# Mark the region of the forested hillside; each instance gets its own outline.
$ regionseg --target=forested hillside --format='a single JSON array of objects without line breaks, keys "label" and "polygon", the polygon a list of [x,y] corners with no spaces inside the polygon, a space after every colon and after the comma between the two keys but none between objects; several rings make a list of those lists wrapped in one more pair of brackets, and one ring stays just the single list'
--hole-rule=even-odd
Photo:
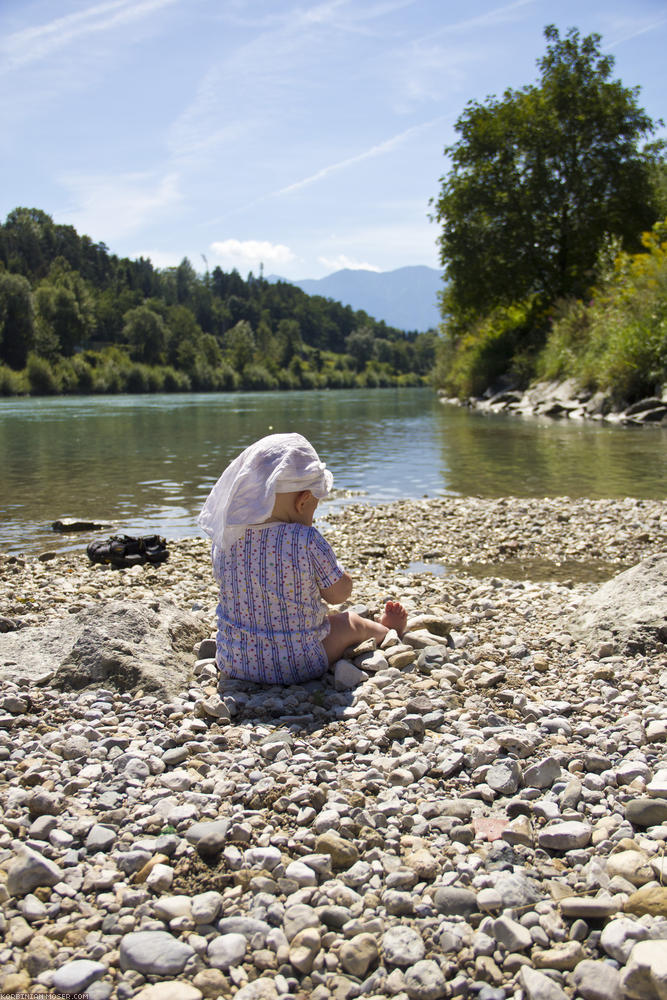
[{"label": "forested hillside", "polygon": [[227,274],[218,267],[199,276],[186,258],[175,268],[155,269],[150,260],[120,258],[70,226],[57,224],[40,209],[16,208],[0,227],[0,394],[94,393],[253,389],[332,388],[421,384],[433,367],[436,333],[405,333],[332,300],[308,295],[288,282],[271,283],[250,273],[245,280],[236,271]]}]

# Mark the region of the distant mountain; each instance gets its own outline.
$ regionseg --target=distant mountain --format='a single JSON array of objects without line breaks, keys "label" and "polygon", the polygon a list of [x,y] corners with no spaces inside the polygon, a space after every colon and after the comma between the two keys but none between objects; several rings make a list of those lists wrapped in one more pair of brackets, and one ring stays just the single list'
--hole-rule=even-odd
[{"label": "distant mountain", "polygon": [[[425,266],[407,266],[392,271],[380,272],[358,269],[343,269],[320,279],[307,279],[289,282],[310,295],[318,295],[338,301],[357,310],[363,310],[370,316],[398,329],[421,332],[437,326],[440,320],[437,302],[437,294],[442,288],[441,271]],[[285,280],[270,275],[269,281]]]}]

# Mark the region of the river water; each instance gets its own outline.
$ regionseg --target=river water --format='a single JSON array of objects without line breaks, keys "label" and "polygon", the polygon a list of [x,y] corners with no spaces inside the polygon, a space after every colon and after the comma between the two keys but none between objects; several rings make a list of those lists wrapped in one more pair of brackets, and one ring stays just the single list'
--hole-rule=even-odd
[{"label": "river water", "polygon": [[633,428],[484,415],[441,404],[429,389],[380,389],[277,393],[152,395],[0,400],[0,552],[11,553],[80,548],[90,537],[55,534],[51,522],[64,516],[108,522],[116,530],[132,534],[159,533],[171,538],[199,534],[195,521],[208,492],[227,463],[249,443],[270,432],[299,431],[309,438],[335,475],[335,492],[317,516],[354,499],[374,503],[393,499],[443,495],[617,497],[664,498],[667,494],[667,431],[661,427]]}]

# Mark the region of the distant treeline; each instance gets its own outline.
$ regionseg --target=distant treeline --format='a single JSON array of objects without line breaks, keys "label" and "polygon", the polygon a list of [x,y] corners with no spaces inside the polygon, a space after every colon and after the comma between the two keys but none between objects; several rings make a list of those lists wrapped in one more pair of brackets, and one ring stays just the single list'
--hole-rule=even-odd
[{"label": "distant treeline", "polygon": [[244,280],[237,271],[224,272],[218,267],[199,276],[186,257],[176,268],[156,269],[149,259],[132,260],[111,254],[106,245],[79,235],[73,226],[55,224],[49,215],[38,209],[16,208],[0,227],[0,395],[35,394],[333,388],[423,384],[433,367],[437,333],[403,332],[332,300],[309,295],[287,282],[271,283],[250,273]]}]

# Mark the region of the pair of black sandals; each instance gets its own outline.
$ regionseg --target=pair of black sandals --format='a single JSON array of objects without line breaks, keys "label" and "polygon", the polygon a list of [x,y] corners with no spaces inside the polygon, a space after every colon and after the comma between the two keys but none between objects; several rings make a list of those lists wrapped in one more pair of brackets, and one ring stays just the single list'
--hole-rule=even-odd
[{"label": "pair of black sandals", "polygon": [[158,535],[149,535],[137,537],[121,534],[105,539],[97,539],[90,542],[86,549],[88,557],[92,563],[99,563],[113,566],[117,568],[126,568],[147,563],[159,564],[167,560],[169,555],[165,538]]}]

